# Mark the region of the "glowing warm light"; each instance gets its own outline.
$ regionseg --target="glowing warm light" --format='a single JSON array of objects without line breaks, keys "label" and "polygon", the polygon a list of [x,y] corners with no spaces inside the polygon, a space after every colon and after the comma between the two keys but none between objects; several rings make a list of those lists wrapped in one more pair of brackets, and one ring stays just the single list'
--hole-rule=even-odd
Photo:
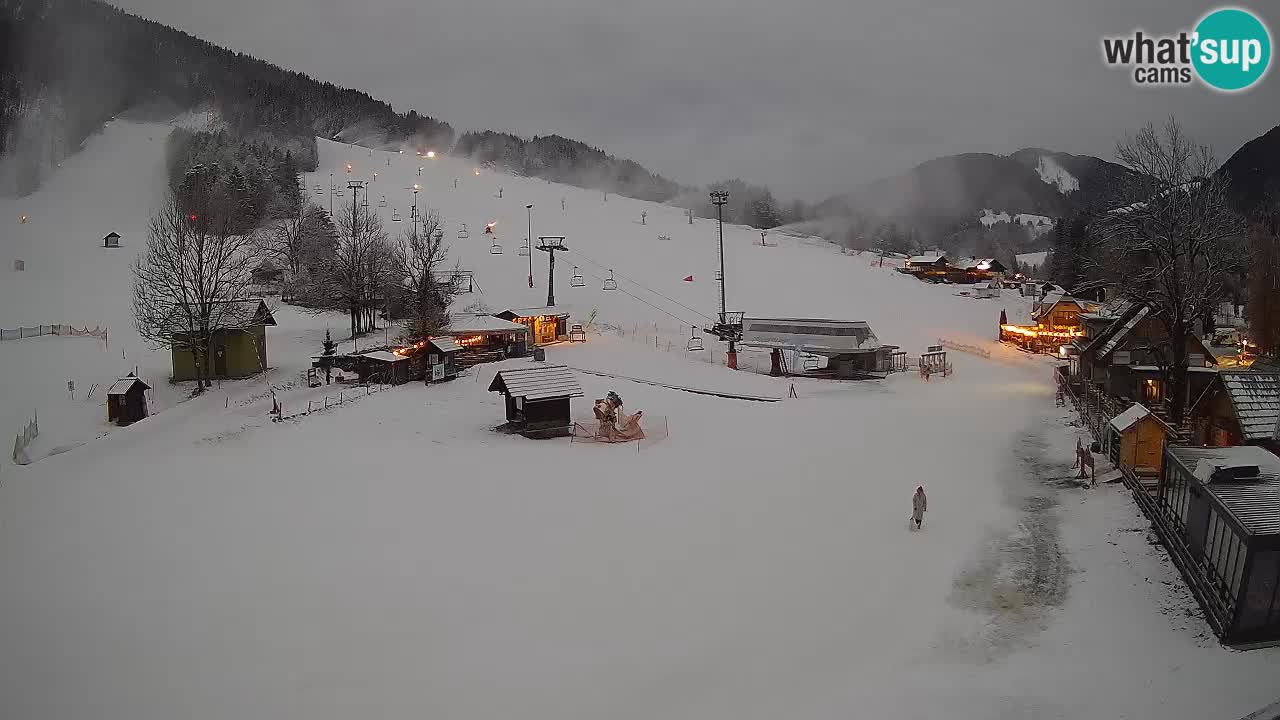
[{"label": "glowing warm light", "polygon": [[477,177],[478,176],[481,174],[479,169],[477,168],[475,170],[474,168],[474,173]]},{"label": "glowing warm light", "polygon": [[352,172],[353,168],[352,164],[347,164],[346,166],[346,170],[348,173]]},{"label": "glowing warm light", "polygon": [[497,222],[498,221],[493,221],[486,224],[486,227],[491,229],[496,226]]},{"label": "glowing warm light", "polygon": [[28,220],[28,215],[24,214],[20,216],[20,221],[25,224]]},{"label": "glowing warm light", "polygon": [[435,151],[431,150],[426,153],[426,155],[429,159],[433,159],[437,156],[436,155]]},{"label": "glowing warm light", "polygon": [[420,186],[419,185],[415,183],[413,186],[413,190],[416,192],[420,190]]}]

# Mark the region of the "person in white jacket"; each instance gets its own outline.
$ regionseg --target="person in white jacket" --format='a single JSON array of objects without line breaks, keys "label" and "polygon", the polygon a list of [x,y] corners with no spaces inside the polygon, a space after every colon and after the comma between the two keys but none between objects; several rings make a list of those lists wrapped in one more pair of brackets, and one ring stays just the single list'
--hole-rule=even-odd
[{"label": "person in white jacket", "polygon": [[921,527],[924,514],[927,509],[927,498],[922,486],[918,486],[913,496],[912,503],[913,509],[911,517],[917,530]]}]

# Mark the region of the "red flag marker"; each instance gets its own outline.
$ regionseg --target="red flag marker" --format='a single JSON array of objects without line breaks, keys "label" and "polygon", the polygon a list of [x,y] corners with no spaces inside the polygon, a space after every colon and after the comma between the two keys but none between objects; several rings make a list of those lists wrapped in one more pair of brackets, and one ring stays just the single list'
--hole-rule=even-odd
[{"label": "red flag marker", "polygon": [[683,281],[688,282],[693,282],[694,278],[694,275],[690,275],[683,278]]}]

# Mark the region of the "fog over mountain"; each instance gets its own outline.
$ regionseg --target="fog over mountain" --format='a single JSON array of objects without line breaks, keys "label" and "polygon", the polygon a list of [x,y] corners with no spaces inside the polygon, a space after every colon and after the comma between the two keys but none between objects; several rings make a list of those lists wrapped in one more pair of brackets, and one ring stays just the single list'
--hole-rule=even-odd
[{"label": "fog over mountain", "polygon": [[873,0],[857,3],[817,0],[784,3],[744,0],[622,2],[618,0],[554,0],[533,4],[510,0],[442,4],[392,0],[221,0],[213,4],[168,0],[115,0],[120,7],[256,56],[441,118],[460,129],[489,128],[529,135],[559,134],[591,143],[685,183],[703,183],[730,176],[768,184],[783,197],[818,198],[851,190],[868,181],[897,174],[937,156],[970,152],[1007,154],[1026,146],[1110,158],[1115,142],[1126,130],[1176,114],[1195,137],[1214,145],[1222,159],[1276,123],[1280,84],[1273,76],[1249,93],[1224,96],[1199,87],[1154,90],[1133,88],[1125,71],[1102,65],[1099,38],[1140,28],[1168,34],[1191,26],[1210,6],[1190,0],[1152,0],[1027,3],[1022,0]]}]

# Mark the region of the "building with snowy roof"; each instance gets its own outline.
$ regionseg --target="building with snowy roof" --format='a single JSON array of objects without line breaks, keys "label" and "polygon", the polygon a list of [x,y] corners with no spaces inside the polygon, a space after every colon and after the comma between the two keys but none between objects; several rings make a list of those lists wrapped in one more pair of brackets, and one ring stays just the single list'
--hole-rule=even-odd
[{"label": "building with snowy roof", "polygon": [[573,425],[570,403],[571,398],[584,396],[582,389],[568,367],[535,363],[528,367],[504,369],[495,374],[488,391],[502,393],[505,398],[507,428],[530,437],[548,437],[569,434]]},{"label": "building with snowy roof", "polygon": [[882,343],[866,322],[822,319],[774,318],[743,318],[741,346],[774,350],[789,350],[798,354],[822,356],[828,359],[826,371],[840,378],[863,378],[867,373],[888,371],[891,353],[899,347]]},{"label": "building with snowy roof", "polygon": [[531,344],[528,326],[484,314],[468,315],[455,315],[445,333],[463,348],[463,364],[467,365],[510,357],[522,357],[527,354]]},{"label": "building with snowy roof", "polygon": [[1244,645],[1280,642],[1280,458],[1259,447],[1196,448],[1170,445],[1165,452],[1165,472],[1159,485],[1154,524],[1218,636],[1227,644]]},{"label": "building with snowy roof", "polygon": [[1110,459],[1114,466],[1127,474],[1147,491],[1155,491],[1163,464],[1164,449],[1167,439],[1175,434],[1173,429],[1159,417],[1141,404],[1136,403],[1110,421],[1108,428],[1110,434],[1109,447]]},{"label": "building with snowy roof", "polygon": [[531,342],[535,345],[544,345],[567,339],[569,314],[552,307],[541,306],[528,308],[510,308],[494,314],[498,318],[526,326],[529,330]]},{"label": "building with snowy roof", "polygon": [[1273,451],[1280,450],[1277,435],[1277,424],[1280,419],[1280,373],[1245,370],[1222,370],[1191,408],[1192,428],[1192,439],[1198,446],[1225,447],[1240,445],[1261,445]]},{"label": "building with snowy roof", "polygon": [[108,421],[123,426],[131,424],[147,417],[148,411],[145,392],[151,388],[132,372],[112,384],[107,390],[106,395],[107,415]]},{"label": "building with snowy roof", "polygon": [[[266,327],[278,324],[263,299],[246,299],[211,303],[214,307],[211,317],[210,351],[213,368],[209,376],[219,378],[244,378],[264,371],[268,366]],[[183,333],[175,333],[171,351],[174,381],[194,380],[199,377],[197,360],[192,348],[195,343]],[[173,322],[173,326],[181,326],[182,322]]]}]

